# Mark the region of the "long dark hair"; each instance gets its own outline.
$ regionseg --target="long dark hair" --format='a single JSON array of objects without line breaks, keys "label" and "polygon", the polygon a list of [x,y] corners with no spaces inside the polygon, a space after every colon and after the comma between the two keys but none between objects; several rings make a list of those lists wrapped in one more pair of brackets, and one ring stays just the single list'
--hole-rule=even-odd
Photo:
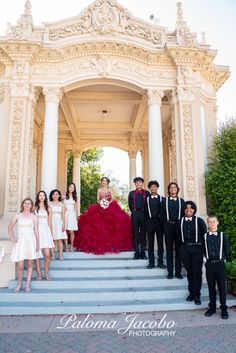
[{"label": "long dark hair", "polygon": [[75,183],[71,182],[72,183],[68,184],[66,194],[66,199],[69,199],[70,195],[69,191],[69,187],[72,185],[74,186],[74,190],[72,194],[73,199],[76,203],[77,199],[77,194],[76,187]]},{"label": "long dark hair", "polygon": [[170,182],[167,188],[168,192],[168,195],[170,195],[170,189],[171,185],[175,185],[177,189],[177,196],[178,194],[180,189],[179,188],[178,184],[175,182]]},{"label": "long dark hair", "polygon": [[56,189],[53,189],[50,193],[49,197],[50,201],[53,201],[53,195],[56,191],[59,195],[58,201],[61,202],[62,198],[61,200],[61,194],[60,190]]},{"label": "long dark hair", "polygon": [[44,203],[44,207],[48,214],[48,207],[49,209],[47,195],[45,191],[41,190],[37,193],[36,199],[35,206],[37,212],[39,211],[40,207],[40,202],[39,197],[40,193],[43,193],[45,197]]},{"label": "long dark hair", "polygon": [[108,185],[109,185],[110,181],[110,179],[109,178],[104,176],[105,177],[102,177],[100,181],[103,182],[101,181],[106,180]]},{"label": "long dark hair", "polygon": [[31,198],[26,198],[22,201],[20,211],[21,214],[24,210],[24,207],[23,206],[25,202],[26,201],[30,201],[32,206],[31,207],[30,212],[34,212],[33,211],[34,204]]}]

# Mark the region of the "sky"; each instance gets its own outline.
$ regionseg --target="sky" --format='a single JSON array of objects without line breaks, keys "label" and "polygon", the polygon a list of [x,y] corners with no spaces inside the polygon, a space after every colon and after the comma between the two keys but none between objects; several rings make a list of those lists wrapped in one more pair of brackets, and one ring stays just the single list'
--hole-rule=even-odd
[{"label": "sky", "polygon": [[[182,0],[184,17],[187,22],[191,32],[196,32],[199,39],[202,29],[206,34],[206,42],[210,45],[212,49],[217,49],[218,53],[214,61],[216,64],[225,65],[230,67],[231,76],[220,89],[217,94],[218,103],[218,123],[224,121],[227,117],[236,116],[236,49],[235,30],[236,8],[236,0]],[[68,0],[64,1],[52,0],[31,0],[33,20],[35,25],[40,25],[44,22],[51,22],[56,21],[77,15],[93,1],[86,0]],[[160,24],[174,31],[176,18],[176,0],[122,0],[118,2],[129,10],[134,16],[147,20],[152,13],[159,19]],[[128,183],[128,158],[127,153],[117,151],[106,148],[104,154],[101,165],[104,173],[108,170],[114,170],[114,175],[121,180]],[[24,8],[25,0],[7,0],[1,8],[0,15],[0,36],[4,36],[7,22],[15,25],[17,20],[23,12]],[[121,162],[122,167],[116,168],[114,154]],[[137,164],[138,170],[140,170],[140,163]]]}]

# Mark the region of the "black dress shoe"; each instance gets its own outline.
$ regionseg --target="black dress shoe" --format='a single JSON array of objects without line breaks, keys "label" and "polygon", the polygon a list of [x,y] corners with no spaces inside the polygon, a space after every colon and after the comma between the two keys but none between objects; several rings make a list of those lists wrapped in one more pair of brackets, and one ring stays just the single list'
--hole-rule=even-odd
[{"label": "black dress shoe", "polygon": [[228,319],[229,317],[227,310],[222,310],[221,314],[221,318],[224,319]]},{"label": "black dress shoe", "polygon": [[140,254],[139,257],[141,259],[147,260],[147,256],[144,254]]},{"label": "black dress shoe", "polygon": [[166,266],[163,264],[158,264],[158,266],[157,267],[162,269],[166,269]]},{"label": "black dress shoe", "polygon": [[147,269],[151,269],[154,268],[154,265],[149,264],[147,267]]},{"label": "black dress shoe", "polygon": [[201,301],[200,298],[194,298],[194,304],[197,305],[201,305]]},{"label": "black dress shoe", "polygon": [[168,274],[167,277],[167,279],[173,279],[173,275],[172,274]]},{"label": "black dress shoe", "polygon": [[186,298],[187,303],[188,302],[194,301],[193,300],[193,298],[191,294]]},{"label": "black dress shoe", "polygon": [[206,318],[207,317],[210,317],[214,314],[216,313],[216,309],[209,308],[205,313]]},{"label": "black dress shoe", "polygon": [[133,257],[134,261],[135,260],[139,259],[139,255],[135,253]]},{"label": "black dress shoe", "polygon": [[179,279],[183,279],[183,276],[180,274],[175,274],[175,277]]}]

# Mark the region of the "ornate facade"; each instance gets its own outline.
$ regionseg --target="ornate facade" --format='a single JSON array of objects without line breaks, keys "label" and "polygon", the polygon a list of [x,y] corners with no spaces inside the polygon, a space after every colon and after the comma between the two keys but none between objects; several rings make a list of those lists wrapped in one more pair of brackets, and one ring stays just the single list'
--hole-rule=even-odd
[{"label": "ornate facade", "polygon": [[13,214],[18,211],[21,200],[27,196],[35,196],[35,191],[42,188],[47,191],[55,187],[66,190],[66,160],[68,151],[74,151],[74,181],[79,185],[79,164],[81,151],[95,145],[121,148],[129,153],[131,181],[135,173],[135,160],[137,152],[141,152],[143,163],[143,175],[146,180],[154,178],[160,182],[163,194],[169,181],[174,180],[179,183],[182,197],[195,200],[202,215],[207,214],[204,189],[205,157],[204,152],[209,146],[216,127],[216,92],[230,75],[228,67],[215,65],[213,61],[217,51],[210,49],[203,32],[199,41],[184,20],[181,2],[177,2],[177,16],[175,29],[171,32],[165,27],[136,18],[114,0],[97,0],[78,16],[39,27],[33,25],[30,2],[26,1],[24,13],[15,26],[8,25],[6,36],[0,38],[0,112],[1,120],[0,137],[1,141],[0,202],[0,235],[5,234],[5,225]]}]

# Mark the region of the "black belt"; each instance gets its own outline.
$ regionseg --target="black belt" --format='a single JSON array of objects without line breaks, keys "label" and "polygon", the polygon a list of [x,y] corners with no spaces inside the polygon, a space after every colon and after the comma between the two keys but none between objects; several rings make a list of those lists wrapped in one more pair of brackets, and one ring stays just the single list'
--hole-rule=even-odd
[{"label": "black belt", "polygon": [[190,246],[197,245],[201,245],[203,244],[198,242],[197,244],[196,242],[192,243],[188,242],[190,243],[184,243],[184,245],[189,245]]},{"label": "black belt", "polygon": [[224,260],[216,259],[218,260],[213,260],[207,259],[207,262],[213,263],[224,262]]}]

